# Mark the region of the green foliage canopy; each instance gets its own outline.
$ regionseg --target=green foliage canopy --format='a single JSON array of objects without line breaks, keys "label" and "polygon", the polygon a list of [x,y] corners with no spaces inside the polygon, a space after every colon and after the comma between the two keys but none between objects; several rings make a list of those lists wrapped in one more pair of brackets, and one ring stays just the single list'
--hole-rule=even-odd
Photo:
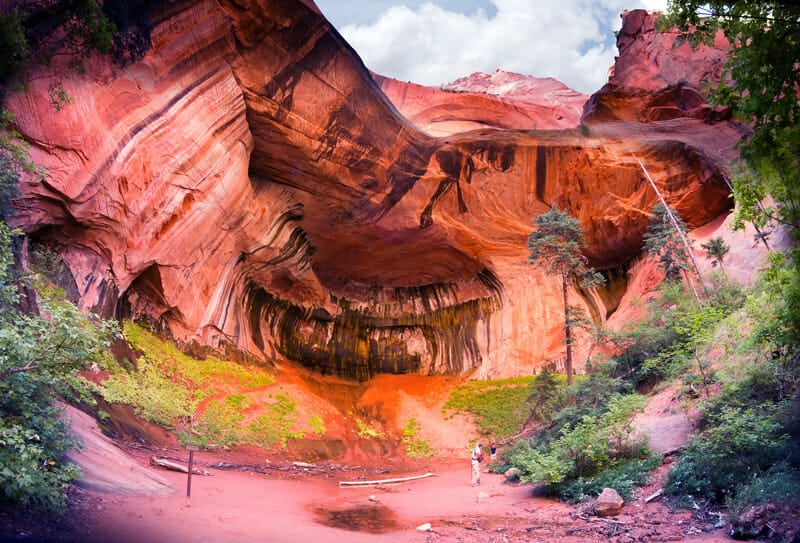
[{"label": "green foliage canopy", "polygon": [[[686,247],[681,237],[681,233],[677,231],[669,216],[666,208],[660,203],[653,207],[650,226],[644,237],[644,249],[652,256],[658,256],[660,265],[664,272],[667,280],[674,281],[679,280],[682,274],[691,268]],[[688,232],[688,228],[675,210],[671,210],[679,229],[685,236]]]},{"label": "green foliage canopy", "polygon": [[6,86],[30,65],[34,63],[46,64],[57,54],[71,55],[74,68],[80,69],[82,61],[94,52],[113,53],[115,61],[122,65],[141,59],[150,47],[150,26],[144,15],[145,1],[141,0],[22,0],[0,7],[0,47],[5,53],[0,59],[0,87]]},{"label": "green foliage canopy", "polygon": [[74,466],[63,461],[64,453],[77,444],[69,434],[56,400],[86,392],[86,386],[77,375],[77,370],[101,361],[109,342],[117,335],[115,325],[84,314],[55,289],[39,287],[38,314],[25,314],[19,308],[20,284],[28,284],[27,292],[32,293],[31,282],[17,277],[13,272],[14,257],[11,250],[12,230],[0,221],[0,487],[3,493],[0,498],[32,507],[62,512],[65,507],[65,488],[78,473]]},{"label": "green foliage canopy", "polygon": [[722,237],[716,237],[703,244],[700,245],[712,259],[712,266],[719,265],[724,271],[723,262],[724,259],[731,249]]},{"label": "green foliage canopy", "polygon": [[[800,76],[797,63],[800,58],[800,6],[796,2],[749,0],[741,1],[671,0],[667,14],[660,26],[664,30],[675,24],[682,33],[675,45],[688,41],[693,46],[712,42],[718,29],[723,30],[732,47],[723,81],[712,89],[711,98],[716,103],[731,106],[736,117],[753,127],[753,133],[740,149],[752,172],[734,177],[734,191],[740,219],[753,221],[763,226],[768,218],[790,225],[795,231],[800,225],[800,185],[796,182],[800,169],[800,103],[797,92]],[[778,203],[776,209],[761,204],[768,194]]]}]

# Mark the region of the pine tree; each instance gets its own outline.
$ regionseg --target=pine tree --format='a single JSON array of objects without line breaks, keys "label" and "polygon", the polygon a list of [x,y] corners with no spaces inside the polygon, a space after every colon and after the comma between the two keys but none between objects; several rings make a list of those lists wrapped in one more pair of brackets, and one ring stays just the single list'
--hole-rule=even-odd
[{"label": "pine tree", "polygon": [[551,210],[534,219],[536,230],[529,235],[528,242],[529,254],[528,263],[543,269],[547,274],[560,276],[564,306],[567,384],[572,385],[572,332],[574,315],[568,302],[568,288],[571,283],[577,282],[584,288],[603,285],[605,281],[601,274],[587,266],[586,258],[582,252],[585,247],[583,227],[578,220],[554,206]]},{"label": "pine tree", "polygon": [[672,209],[673,215],[680,231],[678,232],[668,215],[667,210],[662,204],[657,204],[653,207],[650,227],[644,237],[644,249],[652,256],[658,256],[660,265],[668,281],[676,281],[691,268],[688,252],[681,236],[681,232],[685,235],[689,230],[678,214]]},{"label": "pine tree", "polygon": [[723,263],[724,258],[730,250],[730,248],[721,237],[711,238],[707,243],[702,244],[701,246],[712,259],[712,266],[720,265],[719,266],[725,274]]}]

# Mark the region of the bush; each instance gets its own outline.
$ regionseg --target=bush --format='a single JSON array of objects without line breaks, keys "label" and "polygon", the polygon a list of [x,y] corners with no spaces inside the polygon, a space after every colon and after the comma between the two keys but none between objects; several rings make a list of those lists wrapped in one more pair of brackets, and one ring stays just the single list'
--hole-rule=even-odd
[{"label": "bush", "polygon": [[327,431],[327,429],[322,418],[316,415],[312,415],[309,420],[309,426],[312,433],[316,435],[324,435]]},{"label": "bush", "polygon": [[267,408],[267,414],[260,416],[246,425],[246,436],[243,443],[268,448],[278,445],[284,448],[288,439],[298,439],[305,436],[304,432],[291,430],[297,423],[296,403],[287,394],[276,394],[272,403]]},{"label": "bush", "polygon": [[591,486],[587,481],[592,481],[608,470],[620,469],[620,474],[627,475],[635,468],[631,467],[626,471],[621,467],[632,459],[646,459],[650,455],[641,437],[633,435],[631,421],[634,415],[643,406],[643,399],[638,395],[615,396],[608,405],[608,409],[601,415],[584,415],[575,425],[567,424],[560,431],[560,436],[546,445],[535,448],[523,447],[511,457],[511,464],[519,470],[521,481],[531,483],[544,483],[549,490],[562,497],[572,497]]},{"label": "bush", "polygon": [[137,360],[137,370],[129,373],[116,363],[109,364],[112,374],[102,383],[101,390],[105,401],[131,405],[139,416],[166,427],[172,427],[179,419],[190,417],[195,411],[198,400],[185,386],[176,383],[166,377],[165,372],[159,363],[144,355]]},{"label": "bush", "polygon": [[[12,271],[11,230],[0,221],[0,484],[2,498],[29,507],[63,513],[66,507],[65,491],[70,481],[79,473],[75,466],[62,460],[65,452],[78,444],[68,433],[68,425],[61,417],[62,409],[55,404],[59,399],[85,395],[88,388],[77,375],[77,370],[102,360],[108,343],[115,335],[116,326],[85,315],[63,297],[63,292],[48,286],[40,279],[15,277]],[[25,314],[20,310],[18,284],[25,285],[32,295],[32,284],[39,285],[39,297],[28,299],[28,305],[38,305],[40,314]]]},{"label": "bush", "polygon": [[242,394],[233,394],[222,400],[213,400],[209,402],[199,420],[193,429],[200,437],[198,444],[205,446],[212,444],[231,446],[244,440],[244,432],[240,425],[244,419],[243,409],[250,405],[250,399]]},{"label": "bush", "polygon": [[413,417],[407,420],[403,428],[403,435],[402,439],[405,450],[408,457],[414,459],[429,457],[433,456],[433,450],[428,442],[418,437],[419,425],[416,419]]},{"label": "bush", "polygon": [[765,505],[771,503],[776,503],[796,505],[800,502],[800,495],[798,491],[800,487],[800,473],[794,468],[782,462],[777,464],[764,473],[738,485],[733,495],[725,502],[734,517],[739,515],[754,505]]},{"label": "bush", "polygon": [[633,500],[635,489],[643,485],[647,480],[651,472],[660,465],[661,459],[658,455],[648,455],[643,458],[624,459],[610,466],[605,470],[591,477],[580,477],[570,482],[565,483],[561,488],[559,493],[562,497],[574,501],[581,501],[585,496],[598,495],[607,487],[615,489],[625,501]]},{"label": "bush", "polygon": [[708,297],[702,305],[686,292],[685,286],[674,281],[661,285],[658,296],[648,301],[647,314],[643,320],[632,325],[613,337],[612,341],[622,352],[613,358],[610,365],[613,376],[624,378],[640,390],[648,390],[658,383],[678,377],[692,366],[699,371],[697,380],[705,386],[711,382],[704,350],[710,343],[717,324],[743,306],[745,299],[743,287],[719,274],[712,274]]},{"label": "bush", "polygon": [[688,495],[696,499],[708,499],[720,503],[735,497],[737,487],[763,475],[789,452],[790,440],[778,420],[782,406],[766,402],[757,409],[752,407],[745,409],[727,406],[720,408],[713,418],[714,424],[692,438],[684,451],[679,463],[670,471],[667,486],[668,493]]},{"label": "bush", "polygon": [[559,437],[566,428],[574,427],[586,417],[600,417],[607,411],[612,400],[619,397],[621,392],[625,392],[627,388],[621,380],[609,377],[599,369],[595,372],[576,380],[571,388],[564,388],[563,393],[565,398],[572,401],[554,413],[550,415],[550,423],[539,431],[535,441],[539,445],[547,445]]}]

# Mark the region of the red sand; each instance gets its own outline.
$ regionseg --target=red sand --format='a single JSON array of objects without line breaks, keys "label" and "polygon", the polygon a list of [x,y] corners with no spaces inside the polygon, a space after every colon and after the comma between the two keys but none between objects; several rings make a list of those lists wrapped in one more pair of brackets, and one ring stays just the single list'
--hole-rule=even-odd
[{"label": "red sand", "polygon": [[[192,498],[187,506],[186,474],[159,470],[179,491],[167,498],[125,497],[89,492],[85,522],[72,531],[77,541],[122,543],[147,542],[224,542],[255,541],[289,543],[296,542],[425,542],[432,541],[461,542],[556,541],[563,542],[608,541],[680,541],[729,542],[719,531],[712,535],[700,532],[709,527],[696,523],[688,511],[671,512],[659,503],[645,504],[640,500],[626,505],[622,515],[612,521],[591,518],[572,518],[573,507],[550,499],[532,496],[532,486],[507,484],[501,475],[484,473],[480,488],[469,485],[469,462],[433,465],[414,473],[377,474],[361,471],[325,473],[270,470],[267,474],[213,469],[208,461],[200,463],[214,476],[192,476]],[[379,487],[339,487],[338,481],[360,478],[381,479],[419,474],[434,471],[434,477]],[[418,526],[430,522],[432,531],[417,531]],[[342,527],[330,527],[331,520],[338,521]]]}]

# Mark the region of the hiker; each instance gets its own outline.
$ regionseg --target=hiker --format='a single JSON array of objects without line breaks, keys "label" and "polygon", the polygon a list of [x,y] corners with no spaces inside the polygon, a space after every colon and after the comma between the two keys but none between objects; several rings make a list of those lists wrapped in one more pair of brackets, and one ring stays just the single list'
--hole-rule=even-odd
[{"label": "hiker", "polygon": [[472,486],[480,486],[480,465],[483,459],[482,445],[481,441],[478,441],[474,449],[472,449],[471,456],[471,480]]},{"label": "hiker", "polygon": [[493,463],[496,459],[497,449],[495,441],[491,441],[490,444],[490,458]]}]

